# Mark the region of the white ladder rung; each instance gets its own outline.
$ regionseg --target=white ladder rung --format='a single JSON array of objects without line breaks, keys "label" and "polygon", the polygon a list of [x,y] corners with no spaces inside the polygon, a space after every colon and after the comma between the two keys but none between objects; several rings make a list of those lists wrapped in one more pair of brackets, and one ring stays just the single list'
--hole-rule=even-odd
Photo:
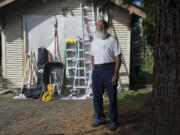
[{"label": "white ladder rung", "polygon": [[89,20],[93,20],[94,19],[93,16],[82,16],[85,18]]},{"label": "white ladder rung", "polygon": [[76,86],[73,88],[77,88],[84,89],[87,87],[85,86]]},{"label": "white ladder rung", "polygon": [[88,45],[92,43],[93,42],[89,40],[85,40],[84,43],[84,44],[88,44]]},{"label": "white ladder rung", "polygon": [[83,58],[77,58],[77,60],[86,60]]},{"label": "white ladder rung", "polygon": [[90,9],[90,7],[86,6],[81,8],[83,10]]},{"label": "white ladder rung", "polygon": [[90,34],[94,34],[94,32],[90,32],[92,31],[86,33]]},{"label": "white ladder rung", "polygon": [[84,51],[84,49],[80,49],[77,51]]},{"label": "white ladder rung", "polygon": [[87,79],[83,76],[76,76],[75,79]]},{"label": "white ladder rung", "polygon": [[83,40],[79,39],[78,38],[78,42],[83,42]]},{"label": "white ladder rung", "polygon": [[75,67],[67,67],[67,69],[75,69]]},{"label": "white ladder rung", "polygon": [[92,36],[90,37],[94,36],[94,33],[90,33],[88,34],[84,34],[84,36],[89,36],[87,37]]},{"label": "white ladder rung", "polygon": [[74,49],[66,49],[67,52],[76,52],[76,50]]},{"label": "white ladder rung", "polygon": [[69,88],[74,86],[72,85],[66,85],[65,87]]},{"label": "white ladder rung", "polygon": [[84,63],[89,64],[91,63],[91,62],[89,60]]},{"label": "white ladder rung", "polygon": [[76,57],[72,57],[74,58],[67,58],[67,60],[76,60]]},{"label": "white ladder rung", "polygon": [[92,10],[92,7],[90,6],[85,5],[84,7],[84,5],[80,8],[84,10],[87,9]]},{"label": "white ladder rung", "polygon": [[87,46],[91,46],[91,43],[86,43],[83,45]]},{"label": "white ladder rung", "polygon": [[84,27],[94,27],[96,25],[92,24],[85,24]]},{"label": "white ladder rung", "polygon": [[87,51],[87,52],[84,53],[90,55],[88,54],[91,54]]},{"label": "white ladder rung", "polygon": [[82,70],[86,69],[83,67],[77,67],[77,69]]},{"label": "white ladder rung", "polygon": [[87,74],[88,74],[91,72],[89,71],[84,72]]},{"label": "white ladder rung", "polygon": [[74,76],[66,76],[66,78],[74,78]]}]

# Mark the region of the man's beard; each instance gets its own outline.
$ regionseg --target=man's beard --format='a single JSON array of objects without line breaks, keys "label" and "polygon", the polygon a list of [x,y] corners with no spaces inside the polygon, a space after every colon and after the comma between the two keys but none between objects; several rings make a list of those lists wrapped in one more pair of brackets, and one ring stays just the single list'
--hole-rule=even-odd
[{"label": "man's beard", "polygon": [[102,31],[104,32],[98,31],[96,31],[96,37],[104,40],[105,39],[109,36],[108,35],[107,31]]}]

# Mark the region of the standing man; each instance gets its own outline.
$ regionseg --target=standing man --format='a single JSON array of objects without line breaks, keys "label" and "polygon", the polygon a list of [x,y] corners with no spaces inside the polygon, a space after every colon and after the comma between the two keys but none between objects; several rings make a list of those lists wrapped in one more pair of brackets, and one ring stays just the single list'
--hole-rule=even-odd
[{"label": "standing man", "polygon": [[120,57],[121,53],[120,46],[116,38],[112,36],[107,33],[108,25],[104,20],[100,20],[97,24],[96,29],[96,37],[92,43],[91,50],[93,70],[92,80],[93,92],[94,111],[95,111],[96,118],[95,122],[92,123],[92,127],[97,127],[105,123],[105,118],[103,106],[103,97],[105,88],[108,95],[110,104],[110,123],[109,130],[116,130],[118,121],[117,118],[118,113],[117,104],[117,85],[119,72],[121,61]]}]

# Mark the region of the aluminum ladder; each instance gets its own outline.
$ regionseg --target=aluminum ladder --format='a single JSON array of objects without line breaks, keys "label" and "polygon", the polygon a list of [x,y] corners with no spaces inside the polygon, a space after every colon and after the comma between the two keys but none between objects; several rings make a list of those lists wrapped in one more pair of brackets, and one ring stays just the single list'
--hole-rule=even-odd
[{"label": "aluminum ladder", "polygon": [[90,4],[83,5],[83,4],[81,5],[82,19],[82,31],[83,29],[82,35],[82,39],[84,47],[84,51],[85,65],[86,82],[86,95],[89,96],[92,92],[92,66],[90,52],[91,44],[95,36],[95,17],[94,4],[92,3],[88,3]]},{"label": "aluminum ladder", "polygon": [[77,51],[76,49],[77,55],[76,60],[75,73],[73,87],[72,92],[71,90],[72,96],[79,96],[84,94],[83,91],[83,90],[86,91],[86,81],[85,66],[84,50],[84,46],[82,41],[79,36],[78,38],[76,46],[77,44]]}]

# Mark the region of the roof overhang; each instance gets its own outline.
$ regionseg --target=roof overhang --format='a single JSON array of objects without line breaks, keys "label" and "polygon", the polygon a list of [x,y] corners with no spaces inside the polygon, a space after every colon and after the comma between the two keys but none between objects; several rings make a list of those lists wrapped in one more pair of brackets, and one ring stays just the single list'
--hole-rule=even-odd
[{"label": "roof overhang", "polygon": [[[133,5],[124,4],[122,1],[123,0],[110,0],[110,1],[123,8],[127,9],[130,13],[131,14],[135,14],[143,18],[146,18],[146,14],[143,10],[143,9],[137,6]],[[0,8],[15,1],[16,0],[0,0]]]},{"label": "roof overhang", "polygon": [[123,8],[127,9],[130,13],[131,14],[135,14],[143,18],[146,18],[146,14],[143,10],[143,9],[135,5],[131,5],[125,4],[121,1],[123,0],[110,0],[110,1]]},{"label": "roof overhang", "polygon": [[15,1],[16,0],[0,0],[0,8]]}]

